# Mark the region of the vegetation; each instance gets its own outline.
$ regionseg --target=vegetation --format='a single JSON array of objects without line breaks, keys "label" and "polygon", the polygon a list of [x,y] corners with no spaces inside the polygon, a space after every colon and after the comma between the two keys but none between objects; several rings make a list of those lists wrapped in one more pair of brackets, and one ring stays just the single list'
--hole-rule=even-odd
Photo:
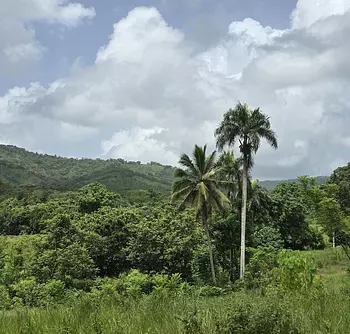
[{"label": "vegetation", "polygon": [[226,146],[234,146],[237,141],[239,142],[239,147],[242,157],[242,184],[241,229],[241,245],[240,268],[240,278],[244,277],[245,262],[246,232],[247,200],[248,202],[248,174],[254,164],[254,154],[256,154],[260,146],[261,139],[265,139],[273,148],[278,149],[277,141],[275,133],[271,128],[270,122],[268,117],[259,110],[261,109],[250,110],[246,104],[238,103],[235,109],[231,109],[225,114],[222,122],[215,132],[217,139],[217,146],[221,151]]},{"label": "vegetation", "polygon": [[64,191],[77,189],[91,183],[96,182],[105,185],[111,190],[126,195],[135,190],[140,190],[157,189],[158,192],[169,194],[173,178],[174,169],[170,166],[163,166],[155,162],[147,164],[142,164],[139,162],[127,162],[122,159],[112,160],[103,160],[63,158],[44,154],[32,153],[16,147],[0,145],[0,173],[1,187],[0,196],[4,196],[8,193],[16,193],[20,192],[25,193],[33,189],[59,190]]},{"label": "vegetation", "polygon": [[212,247],[212,243],[208,221],[212,211],[223,212],[229,203],[229,199],[218,189],[217,185],[218,181],[215,177],[218,170],[214,168],[215,166],[215,152],[206,157],[206,146],[202,148],[196,145],[193,154],[193,161],[184,153],[178,163],[187,169],[176,168],[175,173],[175,180],[173,186],[172,201],[181,200],[180,208],[188,204],[192,205],[195,209],[196,217],[202,219],[202,223],[207,237],[208,249],[213,283],[216,284],[216,278]]},{"label": "vegetation", "polygon": [[[301,176],[294,182],[281,182],[268,192],[258,180],[252,180],[250,175],[251,161],[261,138],[268,137],[273,146],[275,138],[266,116],[243,105],[239,105],[226,115],[218,133],[219,148],[234,144],[234,138],[246,137],[241,146],[242,157],[236,158],[230,150],[217,157],[215,152],[207,154],[206,147],[196,145],[191,157],[185,154],[180,157],[179,167],[174,169],[154,163],[145,165],[120,161],[78,160],[43,156],[12,147],[1,147],[1,161],[8,163],[2,174],[0,210],[0,333],[181,333],[185,334],[234,333],[281,333],[350,333],[350,317],[348,313],[350,283],[350,204],[347,191],[350,187],[350,166],[338,168],[326,183],[307,176]],[[230,119],[232,115],[244,121],[246,134],[231,126]],[[241,256],[243,250],[246,257],[245,275],[242,280]],[[241,228],[242,212],[246,214],[246,229]],[[117,175],[125,175],[117,181],[113,179]],[[172,194],[169,186],[173,182]]]}]

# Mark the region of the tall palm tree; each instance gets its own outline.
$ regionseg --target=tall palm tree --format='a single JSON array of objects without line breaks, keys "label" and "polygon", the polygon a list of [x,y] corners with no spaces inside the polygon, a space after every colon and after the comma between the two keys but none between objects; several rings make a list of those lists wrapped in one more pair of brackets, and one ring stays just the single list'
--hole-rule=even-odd
[{"label": "tall palm tree", "polygon": [[213,283],[216,284],[216,279],[212,248],[212,244],[209,227],[208,220],[213,210],[220,212],[224,210],[229,201],[227,197],[219,190],[217,177],[215,177],[218,170],[215,166],[216,151],[206,157],[206,144],[203,148],[196,145],[193,152],[193,161],[187,154],[183,154],[178,162],[183,168],[176,168],[174,175],[175,177],[172,190],[172,202],[181,200],[180,208],[188,204],[192,205],[195,208],[197,219],[201,218],[206,235]]},{"label": "tall palm tree", "polygon": [[242,172],[242,198],[241,221],[241,245],[240,268],[240,278],[244,278],[245,262],[245,242],[247,206],[247,196],[248,174],[254,164],[254,155],[258,150],[260,145],[261,139],[265,139],[276,150],[278,146],[275,132],[271,128],[269,117],[261,112],[259,108],[252,110],[248,108],[247,104],[238,103],[235,108],[225,113],[223,120],[215,132],[217,143],[217,148],[222,151],[225,146],[233,147],[238,140],[243,165]]}]

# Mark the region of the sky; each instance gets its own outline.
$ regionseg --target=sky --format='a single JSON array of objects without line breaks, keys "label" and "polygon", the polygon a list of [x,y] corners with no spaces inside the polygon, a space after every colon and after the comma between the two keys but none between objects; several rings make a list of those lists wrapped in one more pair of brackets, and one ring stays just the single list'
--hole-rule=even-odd
[{"label": "sky", "polygon": [[263,142],[257,155],[253,176],[262,179],[282,179],[305,175],[328,175],[336,168],[350,161],[350,38],[350,0],[146,0],[75,0],[0,0],[0,143],[15,145],[37,152],[70,157],[117,158],[145,162],[154,161],[175,166],[181,153],[191,153],[195,144],[202,145],[207,144],[210,151],[215,149],[214,132],[226,111],[240,101],[269,115],[272,127],[277,132],[279,148],[276,152]]}]

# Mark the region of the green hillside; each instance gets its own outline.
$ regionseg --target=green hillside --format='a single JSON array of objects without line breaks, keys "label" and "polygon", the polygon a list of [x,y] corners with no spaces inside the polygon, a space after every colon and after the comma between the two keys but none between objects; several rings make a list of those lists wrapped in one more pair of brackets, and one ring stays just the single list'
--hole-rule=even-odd
[{"label": "green hillside", "polygon": [[[0,145],[0,181],[2,182],[1,191],[8,191],[8,187],[22,187],[45,188],[63,190],[69,190],[79,188],[93,182],[97,182],[106,185],[109,189],[123,194],[129,192],[136,190],[144,190],[153,189],[161,193],[169,193],[173,178],[173,166],[164,166],[155,162],[144,164],[137,162],[128,162],[121,159],[112,159],[108,160],[83,158],[83,159],[66,158],[30,152],[24,149],[13,146]],[[261,185],[270,191],[281,182],[297,182],[297,178],[288,180],[273,180],[261,181]],[[328,177],[321,176],[318,180],[319,183],[324,183]]]},{"label": "green hillside", "polygon": [[[281,180],[268,180],[262,181],[260,182],[261,186],[262,186],[268,190],[271,190],[275,188],[278,184],[286,182],[289,183],[294,183],[298,182],[298,179],[296,177],[295,179]],[[329,177],[325,176],[319,176],[317,180],[317,184],[323,184],[327,181]]]},{"label": "green hillside", "polygon": [[93,182],[98,182],[107,186],[111,190],[122,193],[133,190],[142,190],[153,189],[164,193],[169,191],[171,186],[173,174],[173,167],[169,166],[164,166],[154,162],[146,164],[142,164],[138,162],[127,162],[121,159],[114,160],[88,159],[81,159],[65,158],[29,152],[23,149],[13,146],[8,146],[0,145],[0,179],[4,184],[16,186],[24,186],[38,188],[47,188],[65,190],[77,188]]}]

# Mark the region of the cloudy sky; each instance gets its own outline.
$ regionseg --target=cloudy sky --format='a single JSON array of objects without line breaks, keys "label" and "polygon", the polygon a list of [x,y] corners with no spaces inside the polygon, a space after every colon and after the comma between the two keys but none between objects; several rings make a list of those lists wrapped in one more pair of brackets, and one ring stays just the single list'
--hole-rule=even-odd
[{"label": "cloudy sky", "polygon": [[207,145],[213,150],[215,146],[213,132],[227,109],[234,106],[238,100],[246,102],[253,108],[258,106],[271,117],[271,123],[278,135],[280,150],[274,151],[264,144],[257,156],[254,176],[263,179],[288,178],[303,174],[314,175],[327,175],[335,168],[348,162],[350,157],[350,0],[144,0],[81,0],[75,3],[68,0],[0,0],[0,143],[16,145],[30,150],[63,156],[119,158],[175,164],[181,152],[191,153],[194,144]]}]

